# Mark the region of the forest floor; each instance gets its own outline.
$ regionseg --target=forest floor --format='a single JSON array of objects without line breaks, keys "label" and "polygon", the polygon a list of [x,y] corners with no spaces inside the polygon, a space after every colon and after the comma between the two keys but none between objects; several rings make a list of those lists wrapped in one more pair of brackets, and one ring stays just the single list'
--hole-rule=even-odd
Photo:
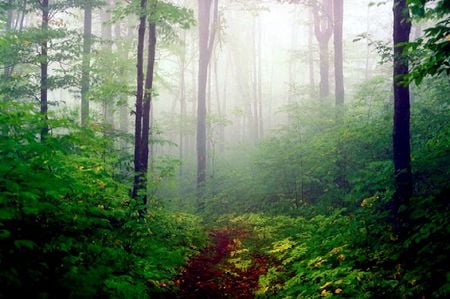
[{"label": "forest floor", "polygon": [[260,275],[267,272],[269,262],[268,257],[260,254],[254,253],[242,247],[242,241],[249,237],[249,232],[241,228],[235,228],[225,227],[210,231],[211,243],[206,247],[197,255],[191,258],[186,267],[178,277],[175,282],[181,291],[180,298],[253,298],[258,285],[258,279]]}]

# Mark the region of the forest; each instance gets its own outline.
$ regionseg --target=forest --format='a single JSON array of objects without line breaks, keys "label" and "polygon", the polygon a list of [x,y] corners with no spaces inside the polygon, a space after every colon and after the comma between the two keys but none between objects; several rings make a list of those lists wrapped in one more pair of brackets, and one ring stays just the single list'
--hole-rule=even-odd
[{"label": "forest", "polygon": [[0,0],[0,298],[323,298],[450,298],[450,0]]}]

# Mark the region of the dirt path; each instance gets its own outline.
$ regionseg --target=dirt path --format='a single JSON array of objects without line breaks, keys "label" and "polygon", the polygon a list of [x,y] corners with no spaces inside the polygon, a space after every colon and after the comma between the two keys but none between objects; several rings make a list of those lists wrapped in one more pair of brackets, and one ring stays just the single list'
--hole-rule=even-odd
[{"label": "dirt path", "polygon": [[266,257],[252,254],[241,247],[243,241],[248,234],[244,230],[235,228],[224,228],[210,232],[212,242],[210,246],[206,247],[201,253],[191,259],[182,274],[177,278],[176,283],[181,291],[180,298],[253,298],[256,289],[258,285],[258,280],[259,276],[267,271],[267,262]]}]

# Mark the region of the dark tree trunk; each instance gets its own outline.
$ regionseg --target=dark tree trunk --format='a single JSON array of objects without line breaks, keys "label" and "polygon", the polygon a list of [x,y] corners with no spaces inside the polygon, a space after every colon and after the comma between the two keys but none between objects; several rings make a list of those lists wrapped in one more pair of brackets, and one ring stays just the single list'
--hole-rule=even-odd
[{"label": "dark tree trunk", "polygon": [[[197,118],[197,186],[199,198],[201,198],[203,194],[203,189],[206,179],[206,89],[208,73],[208,67],[214,42],[215,34],[215,28],[210,30],[211,1],[198,0],[199,38],[199,58],[198,81],[198,95]],[[213,26],[215,26],[217,21],[218,0],[214,0],[214,19]]]},{"label": "dark tree trunk", "polygon": [[40,80],[40,111],[42,116],[43,122],[43,126],[40,133],[41,141],[43,141],[48,134],[49,130],[48,123],[48,63],[48,35],[49,13],[49,4],[48,0],[43,0],[41,4],[42,17],[41,24],[41,28],[44,36],[41,43],[41,58],[40,69],[41,73]]},{"label": "dark tree trunk", "polygon": [[408,73],[408,58],[403,54],[405,43],[409,42],[409,38],[411,27],[411,22],[406,0],[394,0],[393,13],[394,11],[394,27],[393,31],[394,53],[394,70],[393,74],[394,104],[393,148],[393,154],[395,185],[395,193],[392,200],[391,210],[394,226],[398,234],[401,230],[402,222],[399,216],[399,209],[401,205],[407,204],[412,194],[412,180],[410,150],[410,101],[409,86],[404,81],[405,77]]},{"label": "dark tree trunk", "polygon": [[323,0],[320,7],[315,1],[313,4],[314,28],[316,38],[319,44],[320,64],[320,76],[319,95],[321,99],[326,98],[329,94],[329,57],[328,44],[333,30],[332,13],[332,2],[329,0]]},{"label": "dark tree trunk", "polygon": [[335,100],[336,106],[340,106],[344,104],[344,89],[343,66],[343,0],[334,0],[333,4],[334,22],[334,51],[335,81]]},{"label": "dark tree trunk", "polygon": [[142,179],[144,175],[143,172],[143,168],[141,156],[142,150],[141,146],[142,144],[142,125],[143,105],[144,83],[143,63],[144,51],[144,44],[146,25],[146,17],[144,13],[147,7],[147,0],[141,0],[140,5],[142,14],[139,19],[140,19],[138,31],[137,58],[137,88],[136,95],[135,118],[135,139],[134,143],[135,147],[134,152],[134,166],[135,174],[132,194],[133,198],[138,199],[138,194],[143,188]]},{"label": "dark tree trunk", "polygon": [[89,1],[87,1],[84,8],[84,23],[83,44],[82,63],[81,86],[81,125],[86,126],[89,121],[89,100],[88,95],[90,87],[90,59],[92,39],[92,9],[91,5]]},{"label": "dark tree trunk", "polygon": [[[146,174],[148,169],[149,159],[149,139],[151,127],[151,115],[152,97],[152,93],[154,74],[154,68],[156,52],[156,25],[153,21],[149,23],[148,46],[148,52],[147,65],[144,96],[143,105],[142,128],[142,140],[141,151],[142,167],[144,186],[144,191],[146,184]],[[147,198],[144,194],[143,201],[145,205],[147,202]]]}]

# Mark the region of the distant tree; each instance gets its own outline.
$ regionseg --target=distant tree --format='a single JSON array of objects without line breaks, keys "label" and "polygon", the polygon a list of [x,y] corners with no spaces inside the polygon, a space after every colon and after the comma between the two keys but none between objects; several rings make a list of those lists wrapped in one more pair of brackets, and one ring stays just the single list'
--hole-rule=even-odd
[{"label": "distant tree", "polygon": [[43,36],[41,42],[40,65],[40,111],[42,115],[43,121],[43,126],[41,130],[41,140],[44,140],[49,131],[49,128],[47,123],[48,117],[48,40],[49,18],[49,0],[43,0],[40,2],[41,16],[41,28]]},{"label": "distant tree", "polygon": [[344,86],[343,63],[343,10],[344,12],[343,0],[333,0],[333,15],[334,25],[333,27],[334,31],[333,35],[334,39],[334,60],[335,82],[335,101],[337,106],[344,104]]},{"label": "distant tree", "polygon": [[395,185],[395,193],[392,199],[391,206],[391,210],[394,226],[397,232],[400,232],[401,224],[399,217],[399,209],[401,205],[407,204],[413,192],[412,183],[410,148],[410,98],[409,87],[405,79],[408,74],[408,58],[405,54],[405,47],[408,42],[411,28],[411,22],[409,10],[407,4],[407,0],[394,0],[393,6],[394,20],[393,28],[394,66],[393,74],[394,106],[393,145],[393,154]]},{"label": "distant tree", "polygon": [[84,15],[83,38],[82,67],[81,76],[81,125],[86,126],[89,120],[89,100],[88,95],[90,87],[91,52],[92,40],[92,4],[89,0],[84,3]]},{"label": "distant tree", "polygon": [[315,1],[312,2],[313,15],[314,19],[314,29],[315,35],[319,45],[320,65],[320,76],[319,95],[321,99],[326,98],[329,94],[329,49],[328,44],[331,36],[333,32],[333,20],[332,1],[328,0],[323,0],[320,4]]},{"label": "distant tree", "polygon": [[[203,188],[206,180],[206,89],[208,73],[208,68],[214,43],[216,30],[215,27],[217,23],[218,15],[218,0],[210,1],[198,0],[198,14],[199,36],[199,59],[198,82],[198,95],[197,118],[197,186],[199,193],[199,197],[201,197]],[[210,28],[211,20],[211,9],[213,9],[213,19],[212,29]]]}]

